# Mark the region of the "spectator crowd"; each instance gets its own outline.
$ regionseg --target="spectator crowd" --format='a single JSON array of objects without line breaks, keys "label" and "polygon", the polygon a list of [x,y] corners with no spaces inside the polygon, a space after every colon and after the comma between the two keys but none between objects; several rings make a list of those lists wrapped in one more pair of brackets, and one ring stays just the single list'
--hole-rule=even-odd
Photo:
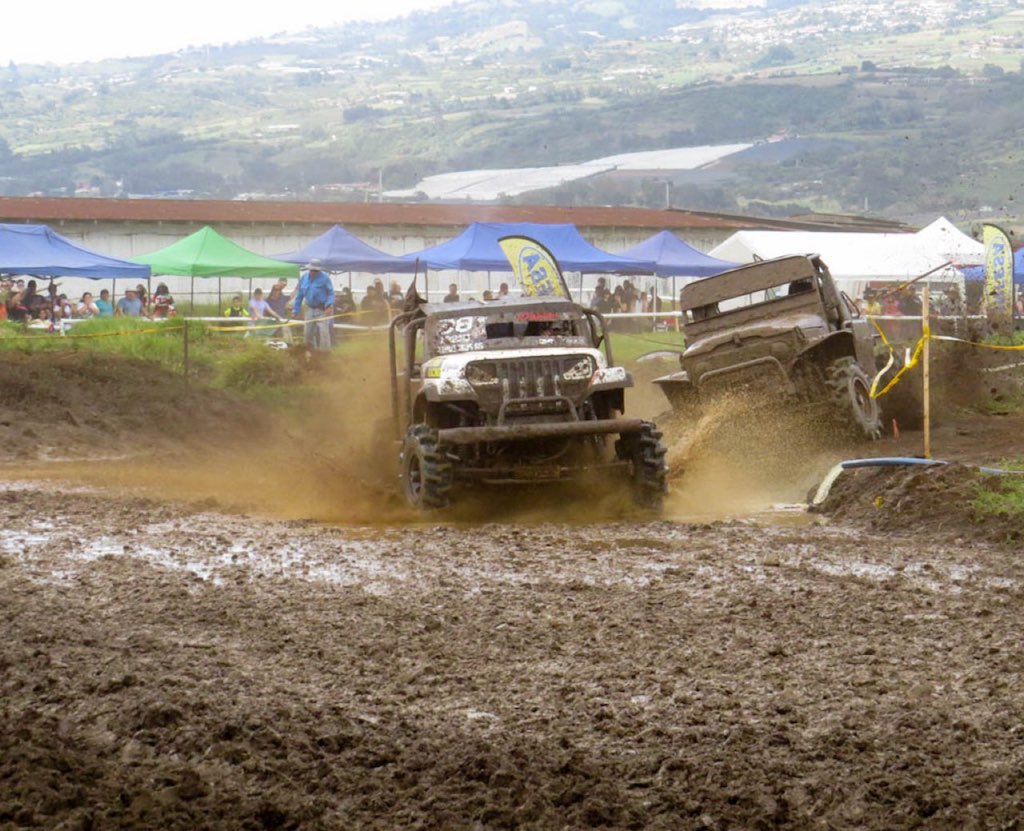
[{"label": "spectator crowd", "polygon": [[[123,317],[161,319],[177,315],[175,301],[166,284],[160,283],[150,297],[143,283],[124,290],[124,295],[114,301],[108,288],[96,294],[87,290],[76,300],[59,291],[60,284],[51,279],[44,290],[40,290],[37,280],[5,276],[0,279],[0,319],[36,325],[76,319]],[[407,294],[396,279],[387,288],[378,277],[367,287],[364,297],[357,301],[349,287],[340,288],[334,296],[333,317],[350,316],[363,325],[383,325],[403,308]],[[657,314],[667,307],[655,291],[640,290],[629,278],[611,288],[606,277],[600,276],[590,298],[590,306],[603,314],[628,313]],[[288,280],[282,277],[265,296],[262,289],[255,289],[247,303],[241,294],[235,295],[223,311],[223,316],[251,322],[288,320],[295,293],[288,294]],[[911,285],[896,290],[885,288],[867,288],[858,306],[864,314],[883,316],[920,316],[922,309],[921,296],[916,286]],[[957,286],[932,293],[930,314],[942,316],[961,316],[969,312]],[[501,283],[497,292],[483,291],[481,298],[484,303],[509,296],[509,284]],[[452,283],[442,302],[462,301],[457,284]],[[1015,298],[1015,315],[1024,317],[1024,294]]]},{"label": "spectator crowd", "polygon": [[62,320],[125,317],[165,318],[176,314],[174,300],[165,284],[161,283],[150,298],[143,284],[125,290],[124,295],[114,303],[108,289],[102,289],[97,296],[88,290],[76,301],[59,291],[59,284],[51,279],[45,290],[41,292],[36,279],[16,279],[6,276],[0,279],[0,319],[30,324],[53,324]]}]

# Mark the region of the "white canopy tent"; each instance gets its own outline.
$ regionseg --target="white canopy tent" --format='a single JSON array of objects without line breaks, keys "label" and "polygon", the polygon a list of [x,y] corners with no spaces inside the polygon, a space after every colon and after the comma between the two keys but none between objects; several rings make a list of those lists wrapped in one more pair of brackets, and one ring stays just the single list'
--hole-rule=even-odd
[{"label": "white canopy tent", "polygon": [[[916,277],[951,261],[957,266],[982,263],[984,259],[984,245],[959,231],[944,216],[916,233],[879,233],[788,231],[739,231],[709,252],[712,256],[740,263],[791,255],[819,254],[843,290],[855,297],[860,297],[871,282],[902,282]],[[956,268],[949,267],[931,276],[934,281],[962,283],[962,277]]]},{"label": "white canopy tent", "polygon": [[984,262],[984,244],[959,230],[946,217],[940,217],[914,235],[926,249],[939,252],[943,260],[951,260],[956,266],[976,265]]}]

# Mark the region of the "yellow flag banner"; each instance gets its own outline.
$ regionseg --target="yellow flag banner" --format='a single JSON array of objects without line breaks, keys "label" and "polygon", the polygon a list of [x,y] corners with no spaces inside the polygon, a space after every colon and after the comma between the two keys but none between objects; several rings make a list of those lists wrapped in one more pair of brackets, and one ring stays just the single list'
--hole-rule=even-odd
[{"label": "yellow flag banner", "polygon": [[508,236],[499,239],[498,243],[509,261],[524,296],[553,296],[569,298],[570,294],[559,267],[554,257],[548,249],[540,243],[527,237],[517,236]]},{"label": "yellow flag banner", "polygon": [[983,224],[982,237],[985,248],[985,300],[986,310],[990,317],[1009,317],[1012,311],[1013,282],[1013,251],[1007,235],[1000,227],[990,224]]}]

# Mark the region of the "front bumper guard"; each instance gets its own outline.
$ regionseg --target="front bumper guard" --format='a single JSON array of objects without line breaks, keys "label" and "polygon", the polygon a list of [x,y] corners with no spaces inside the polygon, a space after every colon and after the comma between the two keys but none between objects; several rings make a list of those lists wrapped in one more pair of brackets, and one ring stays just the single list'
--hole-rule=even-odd
[{"label": "front bumper guard", "polygon": [[482,443],[598,435],[636,433],[642,431],[648,422],[642,419],[616,418],[565,422],[518,424],[508,424],[466,427],[446,428],[438,431],[438,441],[440,445],[461,445]]}]

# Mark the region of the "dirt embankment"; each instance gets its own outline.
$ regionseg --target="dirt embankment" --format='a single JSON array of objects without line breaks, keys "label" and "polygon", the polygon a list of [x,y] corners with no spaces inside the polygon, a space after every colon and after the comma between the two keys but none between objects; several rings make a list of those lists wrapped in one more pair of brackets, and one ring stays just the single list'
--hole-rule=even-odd
[{"label": "dirt embankment", "polygon": [[86,353],[24,353],[5,350],[0,357],[0,461],[135,456],[182,452],[197,452],[246,440],[269,423],[259,409],[228,393],[197,385],[187,390],[184,378],[150,363],[114,356]]},{"label": "dirt embankment", "polygon": [[999,494],[1011,487],[1012,481],[1008,475],[987,474],[975,467],[961,464],[950,465],[867,468],[843,472],[831,489],[827,499],[814,509],[838,522],[864,525],[872,529],[906,534],[915,533],[964,540],[983,539],[1016,545],[1024,538],[1024,523],[1019,515],[1001,515],[980,509],[976,503],[982,488]]}]

